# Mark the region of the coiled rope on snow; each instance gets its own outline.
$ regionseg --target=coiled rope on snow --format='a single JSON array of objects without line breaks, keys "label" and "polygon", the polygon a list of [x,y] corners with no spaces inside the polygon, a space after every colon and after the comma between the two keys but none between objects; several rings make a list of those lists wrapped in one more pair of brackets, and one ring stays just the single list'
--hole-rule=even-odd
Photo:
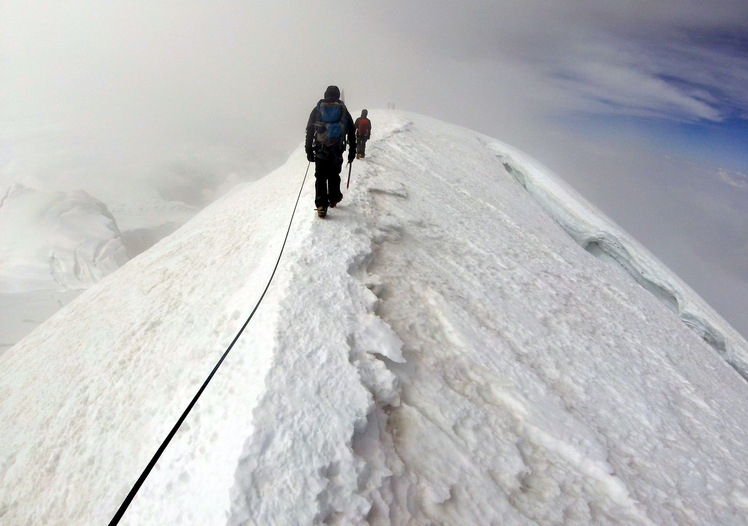
[{"label": "coiled rope on snow", "polygon": [[278,268],[289,234],[311,163],[309,163],[306,170],[293,210],[285,236],[275,265],[265,288],[252,311],[234,338],[179,418],[150,461],[126,497],[110,522],[109,526],[117,525],[142,485],[180,427],[233,347],[258,309],[268,290]]}]

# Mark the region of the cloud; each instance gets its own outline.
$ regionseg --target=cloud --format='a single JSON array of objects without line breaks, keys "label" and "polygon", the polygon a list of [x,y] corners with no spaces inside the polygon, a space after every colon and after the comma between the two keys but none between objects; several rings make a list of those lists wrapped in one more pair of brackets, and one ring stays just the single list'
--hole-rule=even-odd
[{"label": "cloud", "polygon": [[725,169],[719,169],[717,173],[719,179],[723,182],[734,188],[744,191],[748,190],[748,177],[746,174],[732,171]]},{"label": "cloud", "polygon": [[475,1],[461,3],[458,9],[445,2],[411,2],[379,12],[375,7],[369,10],[391,31],[396,30],[401,41],[423,53],[439,53],[444,57],[480,63],[482,68],[488,65],[533,82],[511,95],[515,98],[531,97],[542,104],[540,112],[585,111],[591,114],[620,114],[684,120],[720,120],[737,108],[748,109],[748,99],[744,88],[748,73],[745,37],[748,24],[748,7],[743,3],[729,1],[706,5],[702,2],[686,1],[602,3],[589,1],[538,2],[528,1],[489,2]]},{"label": "cloud", "polygon": [[[375,110],[389,103],[490,134],[527,151],[616,215],[615,219],[636,236],[657,231],[660,246],[693,235],[684,228],[699,192],[730,200],[717,187],[739,188],[743,166],[729,166],[727,154],[748,165],[742,142],[728,141],[735,154],[719,148],[715,131],[748,114],[748,4],[743,0],[624,0],[616,3],[593,0],[464,0],[421,0],[347,3],[329,0],[310,2],[227,2],[140,0],[125,2],[29,0],[0,1],[0,93],[0,186],[18,180],[42,187],[84,188],[103,200],[127,198],[140,202],[155,195],[178,195],[195,202],[232,182],[260,176],[282,162],[303,140],[303,128],[312,107],[329,83],[341,86],[352,111]],[[712,162],[705,175],[727,166],[723,184],[703,185],[686,197],[668,195],[666,182],[677,178],[678,162],[661,171],[662,152],[682,156],[689,153],[674,137],[682,124],[711,127],[696,137],[705,137],[702,160]],[[710,213],[710,258],[723,258],[719,265],[735,268],[730,244],[745,245],[743,206],[731,207],[722,214]],[[667,214],[647,194],[666,197]],[[150,192],[132,190],[151,184]]]},{"label": "cloud", "polygon": [[[243,133],[255,135],[262,122],[274,119],[284,126],[294,124],[296,116],[330,82],[346,87],[351,101],[366,104],[403,101],[409,107],[439,116],[445,97],[465,96],[476,102],[464,111],[464,125],[485,114],[490,94],[495,94],[492,110],[505,122],[582,112],[592,115],[631,115],[679,120],[720,120],[733,113],[748,113],[748,61],[744,41],[748,9],[739,2],[726,1],[707,6],[695,1],[605,3],[564,0],[551,3],[537,0],[443,2],[421,0],[354,5],[325,1],[312,5],[291,2],[261,3],[152,2],[104,3],[83,0],[74,4],[8,1],[3,4],[4,30],[0,82],[6,102],[0,113],[26,121],[29,110],[62,120],[103,123],[103,127],[132,130],[131,136],[170,140],[176,136],[225,138]],[[274,126],[264,126],[264,134],[287,149],[291,141]]]}]

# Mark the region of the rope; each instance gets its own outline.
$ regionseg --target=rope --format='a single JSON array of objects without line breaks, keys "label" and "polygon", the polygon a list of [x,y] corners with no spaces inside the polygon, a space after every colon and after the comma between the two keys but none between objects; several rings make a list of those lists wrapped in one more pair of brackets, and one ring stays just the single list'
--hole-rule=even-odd
[{"label": "rope", "polygon": [[134,485],[109,524],[109,526],[117,525],[142,485],[187,416],[239,338],[258,309],[268,290],[278,267],[287,241],[296,211],[311,163],[309,163],[302,182],[279,255],[266,286],[254,308],[247,319],[204,382],[160,446]]}]

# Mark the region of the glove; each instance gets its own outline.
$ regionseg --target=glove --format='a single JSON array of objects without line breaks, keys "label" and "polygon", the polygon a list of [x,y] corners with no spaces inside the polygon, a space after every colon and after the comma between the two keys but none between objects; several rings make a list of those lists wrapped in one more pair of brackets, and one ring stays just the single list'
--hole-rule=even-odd
[{"label": "glove", "polygon": [[356,154],[355,151],[350,151],[348,157],[348,163],[351,164],[354,160],[356,158]]},{"label": "glove", "polygon": [[310,151],[308,151],[307,154],[307,158],[309,162],[314,162],[315,160],[315,156],[314,152]]}]

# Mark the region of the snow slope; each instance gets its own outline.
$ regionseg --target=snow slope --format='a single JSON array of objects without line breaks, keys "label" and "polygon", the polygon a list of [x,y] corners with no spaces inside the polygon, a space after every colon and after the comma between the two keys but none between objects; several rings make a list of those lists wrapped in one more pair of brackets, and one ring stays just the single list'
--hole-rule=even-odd
[{"label": "snow slope", "polygon": [[[324,221],[312,213],[313,187],[309,173],[277,274],[259,310],[123,517],[124,524],[533,524],[736,524],[748,521],[748,382],[748,344],[687,287],[628,236],[531,158],[493,139],[417,115],[372,110],[374,129],[366,160],[354,162],[350,191]],[[0,521],[4,524],[100,524],[109,520],[161,442],[257,302],[274,267],[307,164],[300,148],[282,168],[223,197],[173,234],[98,283],[0,357]]]}]

